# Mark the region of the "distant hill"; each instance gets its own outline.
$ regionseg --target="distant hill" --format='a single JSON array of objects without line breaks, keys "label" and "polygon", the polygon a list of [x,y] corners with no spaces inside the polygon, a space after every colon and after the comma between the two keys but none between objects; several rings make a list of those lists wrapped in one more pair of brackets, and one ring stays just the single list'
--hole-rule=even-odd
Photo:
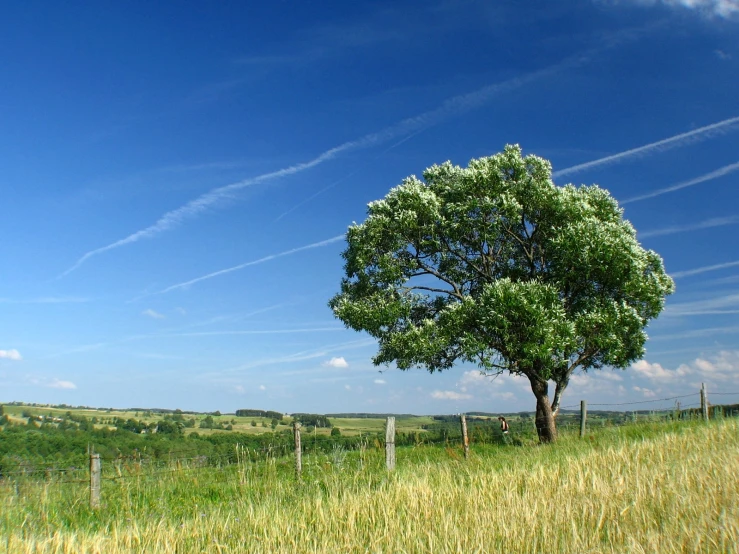
[{"label": "distant hill", "polygon": [[341,418],[354,418],[359,419],[363,418],[368,419],[372,419],[392,417],[399,418],[405,418],[422,417],[412,414],[405,414],[383,413],[331,413],[326,415],[326,417]]}]

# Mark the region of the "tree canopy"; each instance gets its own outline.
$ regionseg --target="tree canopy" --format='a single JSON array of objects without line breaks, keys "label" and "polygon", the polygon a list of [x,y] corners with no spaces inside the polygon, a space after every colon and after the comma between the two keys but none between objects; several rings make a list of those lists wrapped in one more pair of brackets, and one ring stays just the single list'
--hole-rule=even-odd
[{"label": "tree canopy", "polygon": [[[488,373],[510,373],[527,377],[537,400],[537,427],[541,441],[552,441],[557,435],[553,417],[573,371],[606,367],[623,368],[643,356],[647,323],[663,310],[665,297],[675,289],[658,253],[640,247],[635,231],[609,192],[597,186],[554,185],[549,161],[533,155],[523,156],[519,145],[508,145],[500,154],[472,160],[466,169],[446,163],[426,169],[423,181],[411,175],[382,199],[369,204],[366,221],[349,226],[344,256],[346,274],[339,293],[328,302],[335,315],[350,328],[367,332],[378,340],[379,350],[373,360],[376,365],[393,363],[401,369],[420,367],[432,372],[448,369],[458,362],[473,362]],[[556,385],[551,405],[548,396],[548,381]]]}]

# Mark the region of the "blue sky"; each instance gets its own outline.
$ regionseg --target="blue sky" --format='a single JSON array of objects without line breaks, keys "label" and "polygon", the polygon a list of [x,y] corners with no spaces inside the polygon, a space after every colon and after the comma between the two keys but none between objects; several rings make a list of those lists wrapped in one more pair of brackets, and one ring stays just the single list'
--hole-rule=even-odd
[{"label": "blue sky", "polygon": [[521,379],[481,377],[474,366],[461,366],[441,374],[372,367],[375,344],[367,336],[344,329],[326,306],[342,277],[343,234],[350,223],[364,220],[366,206],[408,176],[447,159],[460,165],[514,143],[553,162],[556,183],[599,183],[621,201],[644,246],[660,252],[678,287],[662,316],[650,326],[647,355],[630,369],[575,376],[562,403],[636,402],[696,392],[702,381],[714,392],[739,392],[739,51],[739,5],[736,0],[497,2],[249,3],[27,3],[3,5],[0,12],[0,175],[3,263],[0,297],[0,400],[124,407],[161,407],[228,412],[245,407],[295,412],[384,411],[420,413],[532,410],[533,396]]}]

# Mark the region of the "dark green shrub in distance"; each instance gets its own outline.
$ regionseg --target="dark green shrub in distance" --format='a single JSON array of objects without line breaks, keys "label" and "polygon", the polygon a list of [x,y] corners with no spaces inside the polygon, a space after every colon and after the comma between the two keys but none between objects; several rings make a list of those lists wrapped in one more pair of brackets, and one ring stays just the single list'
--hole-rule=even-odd
[{"label": "dark green shrub in distance", "polygon": [[341,432],[339,428],[337,427],[333,427],[331,430],[330,436],[333,437],[337,437],[341,436]]}]

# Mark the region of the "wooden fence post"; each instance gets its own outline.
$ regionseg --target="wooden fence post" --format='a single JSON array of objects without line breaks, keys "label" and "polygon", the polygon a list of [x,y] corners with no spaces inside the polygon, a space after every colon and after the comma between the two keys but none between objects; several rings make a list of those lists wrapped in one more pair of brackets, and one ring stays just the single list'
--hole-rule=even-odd
[{"label": "wooden fence post", "polygon": [[704,421],[708,421],[709,419],[707,392],[705,387],[705,383],[702,383],[701,388],[700,394],[701,404],[701,409]]},{"label": "wooden fence post", "polygon": [[297,477],[300,478],[302,470],[302,454],[300,432],[301,425],[299,421],[294,421],[293,424],[294,437],[295,451],[295,468]]},{"label": "wooden fence post", "polygon": [[387,417],[386,430],[385,451],[386,449],[386,466],[389,471],[394,470],[395,466],[395,417]]},{"label": "wooden fence post", "polygon": [[100,455],[95,453],[90,453],[90,507],[97,510],[100,506],[101,476],[101,464]]},{"label": "wooden fence post", "polygon": [[581,400],[580,421],[580,438],[585,437],[586,426],[587,408],[587,404],[586,400]]},{"label": "wooden fence post", "polygon": [[466,418],[465,414],[460,415],[461,422],[462,440],[465,460],[469,457],[469,442],[468,435]]}]

